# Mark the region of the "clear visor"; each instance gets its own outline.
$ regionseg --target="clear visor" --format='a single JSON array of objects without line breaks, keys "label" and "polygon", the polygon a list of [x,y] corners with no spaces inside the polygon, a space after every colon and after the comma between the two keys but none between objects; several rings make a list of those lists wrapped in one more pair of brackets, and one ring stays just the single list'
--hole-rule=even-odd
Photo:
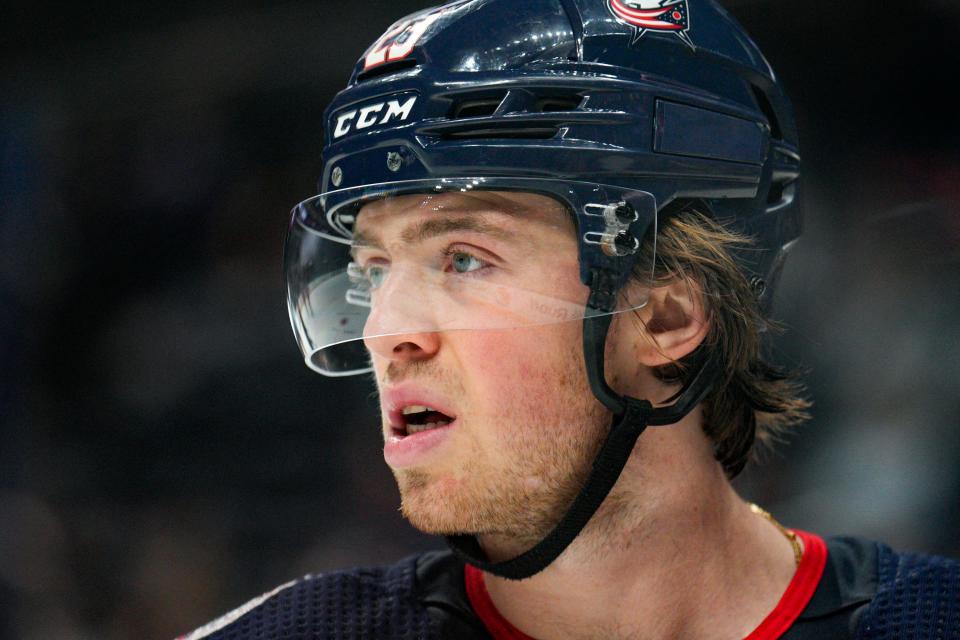
[{"label": "clear visor", "polygon": [[[656,226],[656,202],[648,193],[588,183],[526,178],[448,178],[362,186],[327,192],[304,201],[293,209],[284,255],[289,313],[293,329],[308,366],[325,375],[340,376],[370,371],[371,361],[367,348],[373,341],[432,332],[513,330],[567,322],[581,322],[585,317],[632,310],[645,305],[653,255],[640,256],[639,247],[645,233]],[[616,308],[607,312],[588,307],[589,289],[581,280],[581,249],[599,260],[627,260],[636,276],[619,293]]]}]

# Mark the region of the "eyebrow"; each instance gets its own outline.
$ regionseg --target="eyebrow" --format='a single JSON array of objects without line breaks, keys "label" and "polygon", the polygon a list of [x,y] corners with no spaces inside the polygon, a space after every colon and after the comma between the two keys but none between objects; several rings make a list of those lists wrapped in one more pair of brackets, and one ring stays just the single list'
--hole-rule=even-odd
[{"label": "eyebrow", "polygon": [[[515,240],[516,235],[505,230],[479,216],[494,214],[514,217],[513,212],[498,211],[474,212],[453,218],[433,219],[427,219],[406,228],[401,232],[401,240],[406,244],[421,243],[429,239],[450,233],[461,231],[470,231],[487,235],[504,240]],[[352,254],[357,247],[372,247],[384,250],[381,242],[375,235],[367,234],[358,230],[354,234],[351,250]]]}]

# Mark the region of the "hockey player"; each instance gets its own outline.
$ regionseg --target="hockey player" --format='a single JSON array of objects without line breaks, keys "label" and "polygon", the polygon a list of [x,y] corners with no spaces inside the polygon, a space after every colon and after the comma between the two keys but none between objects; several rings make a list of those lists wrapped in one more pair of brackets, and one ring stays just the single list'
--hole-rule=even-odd
[{"label": "hockey player", "polygon": [[761,345],[771,298],[786,253],[801,231],[797,191],[801,160],[790,106],[767,63],[745,33],[713,0],[461,0],[402,19],[370,47],[327,112],[320,194],[294,208],[285,253],[290,320],[308,366],[329,376],[372,372],[379,390],[386,461],[398,479],[405,517],[422,530],[445,536],[451,550],[410,557],[392,566],[313,576],[283,586],[185,637],[218,639],[317,638],[711,638],[960,638],[960,565],[947,559],[896,553],[881,543],[788,530],[760,508],[743,502],[730,485],[758,444],[805,417],[800,385],[763,360]]}]

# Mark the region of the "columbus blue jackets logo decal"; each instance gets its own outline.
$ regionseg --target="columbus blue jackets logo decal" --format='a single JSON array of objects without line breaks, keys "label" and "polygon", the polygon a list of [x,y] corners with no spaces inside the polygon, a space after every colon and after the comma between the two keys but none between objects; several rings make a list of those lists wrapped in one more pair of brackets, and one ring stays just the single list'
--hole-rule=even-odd
[{"label": "columbus blue jackets logo decal", "polygon": [[674,34],[691,48],[696,49],[687,32],[690,28],[689,13],[687,0],[608,0],[608,6],[610,10],[618,20],[634,27],[635,31],[633,42],[638,41],[643,35],[649,31]]}]

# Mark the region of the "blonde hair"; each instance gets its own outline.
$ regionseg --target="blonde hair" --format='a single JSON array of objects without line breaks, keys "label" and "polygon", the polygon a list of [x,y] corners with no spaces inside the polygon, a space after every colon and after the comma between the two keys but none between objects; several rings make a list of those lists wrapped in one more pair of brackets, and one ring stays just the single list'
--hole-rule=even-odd
[{"label": "blonde hair", "polygon": [[[702,345],[686,357],[655,369],[654,374],[664,382],[683,383],[708,350],[720,365],[721,378],[704,401],[704,431],[714,444],[715,456],[731,479],[738,475],[749,461],[778,441],[792,428],[806,421],[811,403],[804,397],[805,387],[796,374],[786,372],[768,362],[763,355],[763,333],[779,332],[781,327],[764,316],[753,287],[735,261],[732,252],[749,248],[753,244],[750,238],[728,229],[705,213],[694,202],[669,207],[661,216],[654,245],[652,233],[647,237],[641,249],[644,253],[638,264],[655,263],[651,285],[656,286],[679,279],[687,283],[692,292],[701,294],[710,328]],[[652,278],[648,272],[636,276],[648,282]]]}]

